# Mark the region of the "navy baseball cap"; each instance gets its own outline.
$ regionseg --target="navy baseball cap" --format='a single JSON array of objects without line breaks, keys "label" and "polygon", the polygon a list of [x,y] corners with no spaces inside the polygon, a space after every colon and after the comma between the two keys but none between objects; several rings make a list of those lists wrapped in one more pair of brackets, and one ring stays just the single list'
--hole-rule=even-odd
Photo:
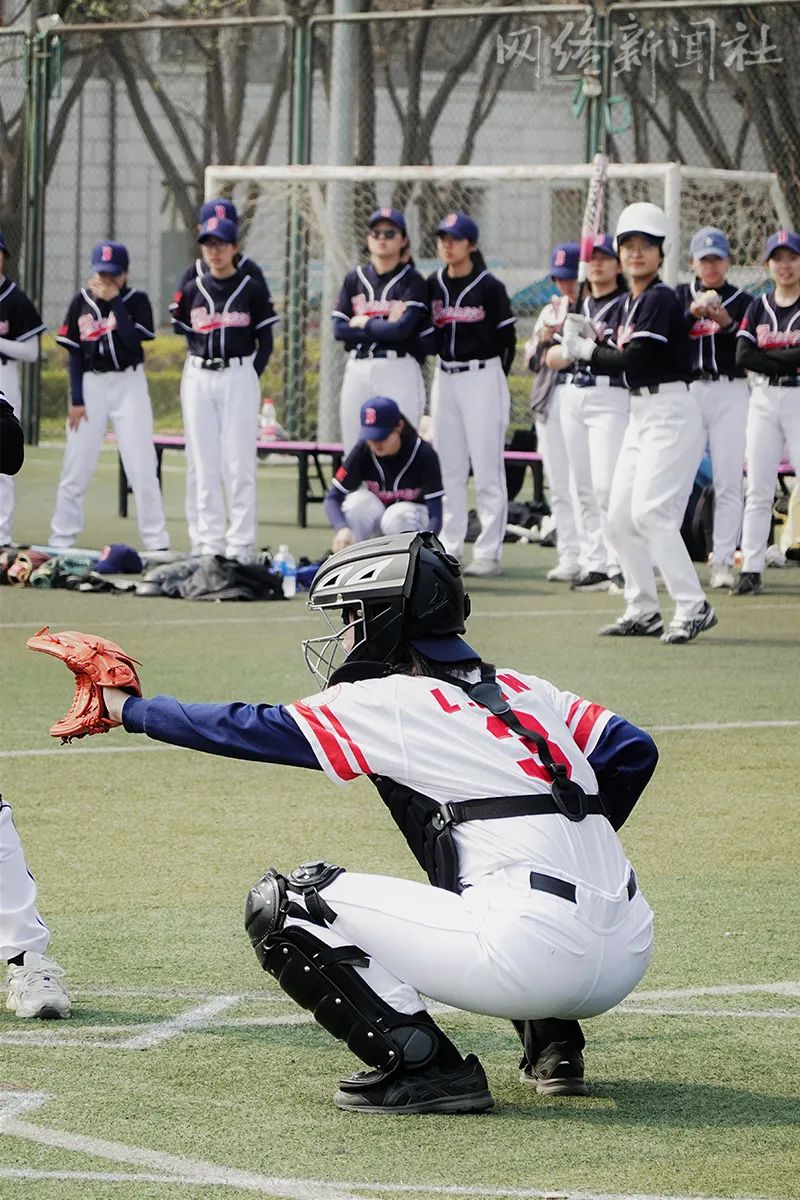
[{"label": "navy baseball cap", "polygon": [[238,225],[234,221],[223,217],[211,216],[204,221],[199,230],[197,240],[200,244],[207,238],[213,237],[222,242],[233,244],[238,243]]},{"label": "navy baseball cap", "polygon": [[398,405],[394,399],[381,396],[376,396],[363,403],[360,410],[360,419],[361,425],[360,440],[384,441],[392,432],[403,417]]},{"label": "navy baseball cap", "polygon": [[447,663],[453,663],[471,661],[480,661],[481,655],[459,636],[453,635],[435,636],[425,638],[413,639],[411,645],[426,657],[436,662]]},{"label": "navy baseball cap", "polygon": [[440,221],[435,230],[436,234],[448,234],[457,239],[466,239],[472,243],[478,243],[479,229],[477,223],[469,216],[460,212],[450,212]]},{"label": "navy baseball cap", "polygon": [[565,243],[557,246],[552,250],[550,276],[553,279],[572,280],[577,279],[580,248],[578,243]]},{"label": "navy baseball cap", "polygon": [[142,559],[136,550],[127,544],[112,544],[104,547],[99,560],[96,565],[96,570],[102,574],[108,574],[129,572],[136,573],[143,571]]},{"label": "navy baseball cap", "polygon": [[700,259],[706,257],[730,257],[730,246],[728,240],[723,231],[715,227],[703,227],[692,236],[689,249],[691,259]]},{"label": "navy baseball cap", "polygon": [[198,213],[198,222],[201,226],[211,217],[229,220],[238,225],[238,214],[235,204],[228,198],[214,198],[203,203]]},{"label": "navy baseball cap", "polygon": [[113,275],[119,275],[125,273],[129,266],[129,257],[127,248],[124,244],[114,241],[107,241],[94,246],[91,257],[91,267],[98,273],[105,273]]},{"label": "navy baseball cap", "polygon": [[0,228],[0,251],[8,253],[8,248],[3,231]]},{"label": "navy baseball cap", "polygon": [[404,214],[399,210],[389,207],[382,207],[374,211],[369,218],[368,225],[370,229],[380,221],[387,221],[396,226],[405,237],[407,234],[407,227]]},{"label": "navy baseball cap", "polygon": [[796,254],[800,255],[800,235],[792,231],[786,230],[779,230],[768,238],[766,243],[764,255],[764,261],[768,261],[776,251],[786,248]]},{"label": "navy baseball cap", "polygon": [[597,251],[614,258],[618,258],[618,254],[614,247],[614,240],[613,235],[606,233],[598,233],[592,239],[591,247],[593,252]]}]

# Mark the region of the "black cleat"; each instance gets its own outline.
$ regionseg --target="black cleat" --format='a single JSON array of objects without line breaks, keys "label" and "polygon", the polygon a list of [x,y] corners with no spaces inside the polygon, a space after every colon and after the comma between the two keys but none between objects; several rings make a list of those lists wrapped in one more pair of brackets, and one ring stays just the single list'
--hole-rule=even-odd
[{"label": "black cleat", "polygon": [[647,616],[636,618],[620,618],[612,624],[601,627],[598,631],[600,636],[624,637],[634,636],[639,637],[659,637],[663,632],[663,621],[660,613],[654,613]]},{"label": "black cleat", "polygon": [[695,616],[683,621],[673,621],[660,640],[665,644],[683,644],[696,638],[700,633],[712,628],[718,624],[718,619],[713,609],[706,600],[701,609]]},{"label": "black cleat", "polygon": [[763,589],[761,574],[756,572],[742,572],[736,584],[732,589],[732,595],[753,595],[761,593]]},{"label": "black cleat", "polygon": [[358,1072],[342,1080],[333,1100],[337,1107],[347,1111],[401,1115],[429,1113],[464,1113],[485,1111],[494,1105],[485,1073],[478,1059],[473,1055],[468,1055],[461,1066],[451,1071],[444,1071],[436,1066],[420,1072],[403,1074],[372,1084],[367,1082],[375,1072]]},{"label": "black cleat", "polygon": [[582,574],[571,583],[571,590],[583,592],[608,591],[611,583],[609,576],[605,573],[590,571]]},{"label": "black cleat", "polygon": [[520,1065],[520,1082],[535,1087],[539,1095],[588,1095],[588,1088],[584,1079],[584,1062],[583,1055],[567,1042],[554,1042],[545,1047],[533,1068],[523,1059]]}]

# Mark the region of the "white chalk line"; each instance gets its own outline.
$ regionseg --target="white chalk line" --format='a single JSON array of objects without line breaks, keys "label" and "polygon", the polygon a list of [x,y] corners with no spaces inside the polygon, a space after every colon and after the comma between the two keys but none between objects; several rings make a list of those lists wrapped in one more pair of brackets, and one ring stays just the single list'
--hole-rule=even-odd
[{"label": "white chalk line", "polygon": [[[148,741],[140,745],[130,746],[101,746],[71,745],[67,748],[62,744],[58,746],[32,749],[20,749],[0,751],[0,759],[39,757],[46,757],[65,752],[71,753],[100,754],[148,753],[170,751],[186,752],[185,748]],[[655,733],[681,733],[736,730],[744,730],[794,728],[800,726],[800,719],[779,719],[742,722],[703,722],[687,724],[667,724],[643,726]]]}]

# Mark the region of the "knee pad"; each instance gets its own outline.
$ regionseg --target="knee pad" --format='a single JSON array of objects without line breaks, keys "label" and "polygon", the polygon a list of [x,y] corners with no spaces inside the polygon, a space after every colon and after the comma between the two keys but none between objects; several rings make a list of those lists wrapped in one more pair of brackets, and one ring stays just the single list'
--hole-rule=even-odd
[{"label": "knee pad", "polygon": [[286,880],[274,868],[270,868],[250,891],[247,898],[245,913],[245,928],[262,968],[267,969],[265,961],[269,939],[282,928],[285,921],[288,904],[286,893]]},{"label": "knee pad", "polygon": [[331,925],[337,915],[319,895],[319,891],[328,885],[345,872],[344,868],[318,860],[302,864],[287,876],[286,885],[289,890],[302,894],[305,902],[306,914],[317,925]]},{"label": "knee pad", "polygon": [[313,1013],[315,1020],[337,1039],[344,1041],[353,1053],[377,1072],[373,1081],[386,1078],[402,1070],[421,1070],[437,1057],[440,1047],[439,1030],[426,1012],[410,1015],[398,1012],[382,1000],[355,969],[369,967],[369,956],[355,946],[330,947],[306,927],[291,925],[272,935],[266,944],[262,965],[297,1004]]}]

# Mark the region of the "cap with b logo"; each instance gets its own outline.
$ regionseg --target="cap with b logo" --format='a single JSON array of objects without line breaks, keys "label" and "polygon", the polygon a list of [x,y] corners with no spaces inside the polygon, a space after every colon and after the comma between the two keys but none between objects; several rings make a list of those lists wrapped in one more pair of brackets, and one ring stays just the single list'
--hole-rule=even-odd
[{"label": "cap with b logo", "polygon": [[238,225],[233,221],[224,217],[210,216],[202,223],[196,240],[201,243],[210,237],[226,243],[236,244],[238,240]]},{"label": "cap with b logo", "polygon": [[721,229],[714,227],[703,227],[692,236],[690,243],[690,258],[695,259],[701,259],[705,257],[717,257],[721,258],[730,257],[730,246],[727,238]]},{"label": "cap with b logo", "polygon": [[597,233],[592,239],[591,246],[592,252],[597,251],[614,258],[618,257],[616,250],[614,248],[614,240],[612,235],[607,233]]},{"label": "cap with b logo", "polygon": [[792,253],[800,255],[800,235],[793,231],[782,229],[772,234],[767,240],[764,255],[764,261],[770,259],[773,254],[779,250],[784,249],[789,249]]},{"label": "cap with b logo", "polygon": [[360,414],[361,429],[360,434],[360,440],[384,441],[393,431],[402,418],[402,414],[395,400],[388,397],[376,396],[366,401],[361,407]]},{"label": "cap with b logo", "polygon": [[381,221],[385,221],[390,223],[397,227],[404,236],[407,234],[407,228],[405,216],[401,211],[390,207],[381,207],[372,212],[368,222],[368,228],[372,228]]},{"label": "cap with b logo", "polygon": [[91,267],[97,273],[103,274],[120,275],[128,271],[129,263],[129,257],[127,248],[124,244],[114,241],[101,242],[93,248],[91,259]]},{"label": "cap with b logo", "polygon": [[198,222],[201,226],[211,217],[228,220],[238,224],[238,215],[236,207],[232,200],[221,197],[205,201],[200,208],[198,216]]},{"label": "cap with b logo", "polygon": [[477,243],[479,235],[478,225],[470,216],[460,212],[450,212],[439,223],[435,230],[435,234],[448,234],[457,239],[466,239],[473,243]]},{"label": "cap with b logo", "polygon": [[552,251],[551,258],[550,278],[554,279],[569,280],[577,279],[580,248],[578,243],[565,243],[556,246]]}]

